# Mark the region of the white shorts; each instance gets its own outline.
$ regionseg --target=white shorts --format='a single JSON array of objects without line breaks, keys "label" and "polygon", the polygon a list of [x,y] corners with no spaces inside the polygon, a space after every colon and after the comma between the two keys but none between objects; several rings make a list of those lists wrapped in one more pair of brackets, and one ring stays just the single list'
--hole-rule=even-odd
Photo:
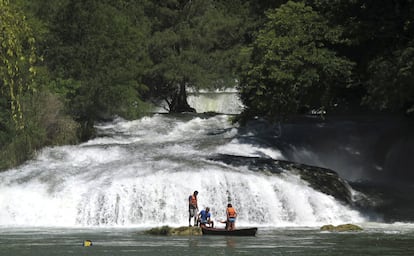
[{"label": "white shorts", "polygon": [[197,209],[195,208],[189,208],[189,213],[190,217],[194,217],[197,213]]}]

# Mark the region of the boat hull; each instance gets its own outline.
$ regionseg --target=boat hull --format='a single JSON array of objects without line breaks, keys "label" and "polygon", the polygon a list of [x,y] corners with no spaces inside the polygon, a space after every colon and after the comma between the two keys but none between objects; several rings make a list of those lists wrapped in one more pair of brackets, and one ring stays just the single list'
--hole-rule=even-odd
[{"label": "boat hull", "polygon": [[231,236],[255,236],[257,229],[256,227],[252,228],[239,229],[231,230],[221,229],[205,227],[202,227],[202,234],[205,235],[212,235]]}]

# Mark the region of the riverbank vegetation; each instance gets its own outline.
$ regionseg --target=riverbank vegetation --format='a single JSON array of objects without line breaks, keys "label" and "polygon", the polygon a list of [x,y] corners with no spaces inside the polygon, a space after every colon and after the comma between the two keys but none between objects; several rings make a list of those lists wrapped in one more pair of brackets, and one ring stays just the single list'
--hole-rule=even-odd
[{"label": "riverbank vegetation", "polygon": [[194,111],[185,99],[187,90],[211,89],[237,87],[245,109],[240,117],[245,120],[258,116],[275,121],[283,119],[292,114],[305,113],[314,109],[331,112],[378,111],[412,115],[414,107],[414,2],[405,0],[389,1],[380,4],[373,1],[351,1],[305,0],[299,1],[183,0],[120,0],[114,1],[98,0],[14,1],[0,0],[0,59],[0,169],[10,168],[28,159],[39,149],[45,146],[79,143],[94,136],[93,123],[117,116],[129,119],[137,118],[150,111],[152,106],[163,103],[170,112]]}]

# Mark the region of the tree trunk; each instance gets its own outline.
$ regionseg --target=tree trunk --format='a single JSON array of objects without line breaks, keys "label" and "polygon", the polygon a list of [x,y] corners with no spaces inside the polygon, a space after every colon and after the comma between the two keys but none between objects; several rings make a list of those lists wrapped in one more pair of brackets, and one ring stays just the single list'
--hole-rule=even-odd
[{"label": "tree trunk", "polygon": [[188,103],[185,83],[181,83],[180,86],[179,90],[177,90],[171,102],[169,112],[172,113],[194,112],[196,112],[194,108],[191,107]]}]

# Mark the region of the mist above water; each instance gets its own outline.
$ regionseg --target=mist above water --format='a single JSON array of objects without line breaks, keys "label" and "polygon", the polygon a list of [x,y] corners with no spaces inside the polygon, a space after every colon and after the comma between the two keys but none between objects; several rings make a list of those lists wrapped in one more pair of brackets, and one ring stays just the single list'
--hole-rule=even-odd
[{"label": "mist above water", "polygon": [[276,144],[282,150],[285,157],[290,160],[308,164],[330,168],[338,172],[341,176],[349,181],[365,181],[377,183],[406,182],[414,182],[414,173],[412,169],[412,156],[414,156],[414,130],[413,122],[403,117],[381,116],[356,116],[342,117],[328,116],[324,119],[314,120],[306,118],[299,122],[287,123],[283,125],[283,135]]}]

